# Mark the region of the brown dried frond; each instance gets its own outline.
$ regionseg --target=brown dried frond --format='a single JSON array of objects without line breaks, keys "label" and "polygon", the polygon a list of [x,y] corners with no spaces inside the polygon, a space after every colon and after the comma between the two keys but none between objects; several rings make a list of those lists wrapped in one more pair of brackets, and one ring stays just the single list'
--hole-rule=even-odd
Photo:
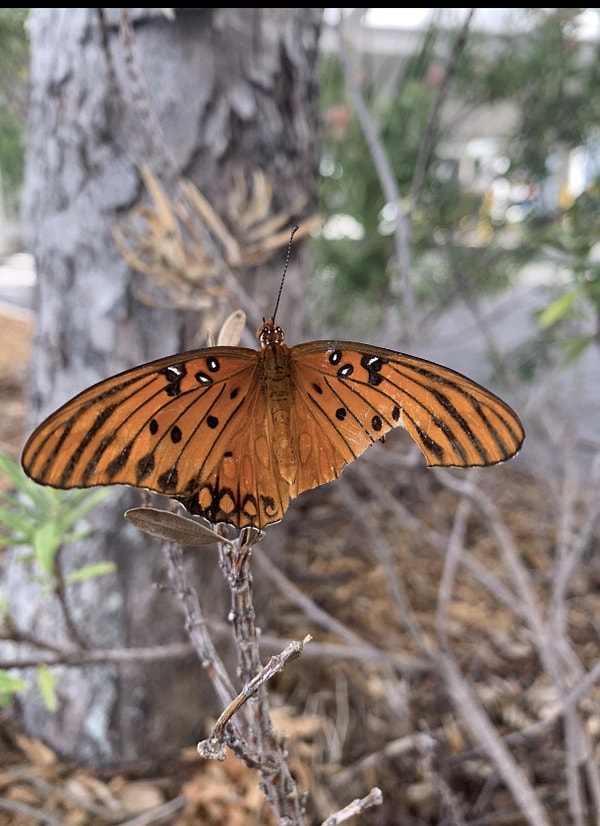
[{"label": "brown dried frond", "polygon": [[[128,265],[134,270],[150,278],[151,283],[158,284],[175,303],[183,299],[189,307],[189,300],[193,290],[197,299],[201,299],[202,293],[206,297],[217,294],[216,286],[209,281],[219,273],[201,238],[197,215],[198,205],[195,201],[191,208],[184,183],[184,197],[170,198],[158,180],[148,168],[141,168],[140,173],[150,202],[136,206],[130,212],[126,222],[113,229],[113,236],[118,248]],[[213,226],[219,221],[205,201],[203,219]],[[202,284],[202,292],[198,293],[193,289]]]},{"label": "brown dried frond", "polygon": [[[227,211],[230,224],[238,229],[238,233],[243,261],[246,266],[257,266],[269,259],[274,252],[288,244],[290,228],[295,216],[302,213],[306,207],[306,197],[301,195],[286,209],[273,214],[272,208],[273,196],[273,188],[262,170],[252,170],[250,184],[242,173],[236,174],[227,202]],[[321,226],[323,221],[321,216],[315,215],[304,220],[299,227],[296,238],[302,238]]]},{"label": "brown dried frond", "polygon": [[[249,184],[241,173],[235,176],[226,207],[228,224],[236,229],[233,235],[209,202],[191,181],[184,179],[178,181],[176,194],[171,196],[148,167],[141,167],[140,173],[148,201],[133,208],[124,222],[113,230],[114,239],[124,259],[133,270],[147,277],[148,292],[141,299],[156,303],[149,295],[157,285],[176,306],[209,306],[212,298],[223,293],[217,281],[224,267],[233,273],[265,263],[274,252],[289,243],[289,231],[294,219],[305,207],[306,199],[300,196],[288,210],[272,213],[273,189],[265,174],[259,170],[251,171]],[[296,237],[305,236],[322,223],[320,217],[314,216],[304,221]]]}]

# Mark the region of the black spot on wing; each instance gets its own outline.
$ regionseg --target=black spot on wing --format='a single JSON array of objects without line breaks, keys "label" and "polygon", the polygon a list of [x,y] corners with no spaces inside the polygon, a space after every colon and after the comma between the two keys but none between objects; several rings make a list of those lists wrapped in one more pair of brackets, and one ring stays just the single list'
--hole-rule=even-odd
[{"label": "black spot on wing", "polygon": [[175,397],[181,393],[181,382],[187,373],[187,372],[184,362],[166,366],[158,372],[167,378],[167,383],[165,390],[168,396]]},{"label": "black spot on wing", "polygon": [[161,474],[158,478],[158,486],[165,494],[174,493],[178,487],[178,472],[176,467],[172,467]]},{"label": "black spot on wing", "polygon": [[146,477],[152,474],[155,468],[155,460],[154,453],[151,452],[139,460],[136,465],[136,484],[141,485]]},{"label": "black spot on wing", "polygon": [[383,365],[389,362],[389,359],[380,356],[364,354],[361,358],[361,365],[367,372],[368,376],[367,380],[369,385],[374,386],[378,386],[383,381],[383,377],[380,374]]}]

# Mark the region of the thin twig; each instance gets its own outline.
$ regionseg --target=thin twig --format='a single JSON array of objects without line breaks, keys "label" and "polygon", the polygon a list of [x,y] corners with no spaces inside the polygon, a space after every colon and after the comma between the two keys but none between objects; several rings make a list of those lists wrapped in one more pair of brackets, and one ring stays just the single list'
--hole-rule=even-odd
[{"label": "thin twig", "polygon": [[[235,728],[243,732],[250,753],[255,753],[264,791],[281,822],[296,826],[301,826],[305,821],[296,783],[291,774],[287,760],[287,754],[274,729],[270,716],[269,699],[263,682],[243,707],[244,713],[236,723]],[[253,601],[253,582],[249,564],[251,550],[256,537],[243,530],[238,539],[230,545],[219,545],[220,563],[230,588],[232,604],[231,617],[241,677],[250,683],[262,670]]]},{"label": "thin twig", "polygon": [[429,650],[422,630],[410,607],[410,603],[400,579],[397,574],[392,552],[388,544],[382,537],[375,520],[370,514],[368,509],[362,507],[354,491],[348,486],[343,486],[341,490],[350,514],[360,514],[360,518],[356,520],[357,525],[367,536],[374,554],[385,573],[385,581],[390,594],[392,605],[394,605],[399,618],[409,635],[424,657],[428,656]]},{"label": "thin twig", "polygon": [[487,714],[469,685],[460,672],[452,656],[447,654],[440,656],[439,660],[448,690],[454,704],[460,712],[463,722],[482,745],[488,755],[492,760],[504,782],[511,792],[531,826],[550,826],[550,822],[533,789],[522,770],[498,735]]},{"label": "thin twig", "polygon": [[30,806],[24,803],[0,797],[0,810],[3,810],[14,813],[25,818],[29,818],[33,821],[42,823],[48,826],[64,826],[64,820],[61,818],[57,818],[52,815],[45,813],[36,807]]},{"label": "thin twig", "polygon": [[180,795],[148,811],[129,819],[120,822],[118,826],[146,826],[163,821],[171,824],[173,816],[184,809],[189,801],[184,795]]},{"label": "thin twig", "polygon": [[[27,657],[20,657],[0,660],[0,669],[15,669],[36,668],[40,665],[53,666],[79,667],[89,665],[111,664],[120,663],[163,661],[188,657],[194,652],[193,646],[186,642],[165,644],[140,648],[128,648],[71,650],[58,652],[53,649],[48,649],[53,653],[47,653],[45,643],[28,641],[27,645],[35,645],[41,653]],[[0,635],[0,640],[22,643],[23,641],[10,635]]]},{"label": "thin twig", "polygon": [[436,636],[441,650],[448,650],[448,614],[457,570],[464,551],[464,538],[466,533],[467,521],[472,508],[469,500],[463,497],[459,502],[455,513],[455,517],[448,542],[448,547],[444,559],[444,566],[438,592],[438,600],[435,618]]},{"label": "thin twig", "polygon": [[383,801],[383,796],[381,790],[374,786],[365,797],[355,800],[338,812],[328,817],[322,824],[322,826],[337,826],[343,822],[360,814],[370,808],[381,805]]},{"label": "thin twig", "polygon": [[[36,668],[41,664],[52,666],[60,665],[69,667],[139,661],[144,662],[161,661],[189,657],[196,649],[189,642],[182,642],[138,648],[122,648],[44,653],[26,658],[0,660],[0,669],[13,669]],[[387,664],[392,666],[400,673],[411,675],[423,674],[431,671],[431,664],[424,660],[410,655],[375,647],[366,642],[342,644],[313,641],[310,647],[303,652],[304,658],[330,660],[335,659]],[[288,642],[284,639],[268,634],[262,633],[260,638],[261,648],[270,653],[281,651]],[[231,627],[220,621],[208,621],[207,625],[212,634],[224,639],[231,636]],[[23,641],[11,635],[0,635],[0,640],[19,643]],[[29,645],[35,645],[42,652],[46,651],[44,643],[28,641]]]},{"label": "thin twig", "polygon": [[183,606],[186,620],[186,626],[191,640],[209,676],[221,703],[228,704],[237,694],[223,663],[216,650],[208,629],[199,601],[197,593],[190,583],[183,564],[183,553],[181,547],[171,542],[164,542],[163,546],[169,565],[169,572],[175,591]]},{"label": "thin twig", "polygon": [[237,696],[221,714],[213,727],[210,737],[216,739],[223,738],[225,727],[232,717],[246,702],[254,694],[271,678],[282,670],[289,661],[300,656],[304,646],[311,638],[308,634],[301,642],[293,641],[279,654],[273,655],[265,666],[261,669],[257,675],[248,682]]}]

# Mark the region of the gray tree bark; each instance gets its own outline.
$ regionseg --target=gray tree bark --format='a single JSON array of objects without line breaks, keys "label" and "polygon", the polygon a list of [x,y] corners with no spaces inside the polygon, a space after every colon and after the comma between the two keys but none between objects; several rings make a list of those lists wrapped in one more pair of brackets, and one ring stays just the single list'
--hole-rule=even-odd
[{"label": "gray tree bark", "polygon": [[[97,9],[33,9],[31,20],[32,55],[30,115],[24,223],[38,271],[35,345],[31,379],[31,426],[89,384],[139,363],[188,348],[199,323],[198,313],[165,306],[147,306],[137,298],[134,278],[114,244],[112,228],[141,198],[140,164],[161,165],[161,154],[135,108],[115,99],[115,84],[135,101],[119,26],[118,9],[103,9],[104,27]],[[274,210],[287,208],[300,193],[314,203],[318,150],[316,66],[321,9],[177,9],[172,20],[156,9],[131,9],[135,52],[147,89],[149,106],[159,125],[166,150],[179,172],[194,181],[218,214],[227,221],[227,196],[236,174],[262,168],[274,189]],[[213,697],[194,655],[181,659],[56,669],[59,712],[48,712],[34,687],[18,701],[25,730],[46,740],[58,752],[76,760],[99,764],[163,755],[203,735],[205,717],[215,711]],[[115,560],[118,573],[68,588],[67,600],[85,646],[104,649],[153,645],[185,640],[180,611],[170,590],[153,587],[165,582],[160,549],[123,521],[123,510],[142,501],[139,492],[119,488],[91,515],[92,535],[62,550],[60,563],[64,571],[101,559]],[[53,644],[74,648],[57,599],[42,592],[30,567],[15,553],[5,574],[11,616],[18,629]],[[189,561],[207,610],[222,621],[229,612],[215,556],[197,550]],[[274,260],[245,274],[244,290],[257,297],[258,312],[271,315],[284,255],[280,253]],[[304,259],[301,245],[296,249],[279,317],[293,340],[302,334],[300,270]],[[206,311],[216,318],[236,302],[230,292],[222,291],[208,303]]]}]

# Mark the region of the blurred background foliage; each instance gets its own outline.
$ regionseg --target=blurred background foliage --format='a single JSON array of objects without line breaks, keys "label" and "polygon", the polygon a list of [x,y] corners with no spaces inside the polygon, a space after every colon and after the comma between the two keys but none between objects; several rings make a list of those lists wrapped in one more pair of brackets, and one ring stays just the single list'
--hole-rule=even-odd
[{"label": "blurred background foliage", "polygon": [[[397,209],[405,215],[410,229],[411,273],[419,315],[434,316],[456,301],[494,294],[517,283],[522,268],[529,260],[545,260],[562,274],[539,310],[539,336],[528,344],[542,365],[557,358],[575,359],[588,346],[600,342],[600,266],[594,259],[600,216],[597,180],[600,167],[600,42],[581,36],[581,20],[596,9],[519,9],[523,16],[523,32],[492,33],[471,26],[456,63],[440,119],[429,123],[459,33],[434,19],[409,55],[375,55],[362,50],[357,57],[360,87],[392,169],[401,203],[387,203],[357,116],[339,54],[323,50],[320,66],[324,137],[320,176],[320,209],[325,219],[324,229],[312,241],[314,264],[307,286],[310,334],[342,336],[349,329],[367,336],[380,330],[390,309],[401,305],[394,233]],[[24,165],[28,72],[27,9],[0,9],[0,185],[5,218],[18,215]],[[496,155],[470,158],[461,129],[464,119],[502,105],[510,105],[510,127],[499,137]],[[416,200],[411,189],[424,138],[432,139]],[[580,183],[574,189],[569,179],[571,161],[579,158]],[[522,377],[529,377],[533,368],[532,358],[521,359]]]},{"label": "blurred background foliage", "polygon": [[29,9],[25,8],[2,8],[0,12],[0,183],[4,213],[11,217],[18,216],[24,169],[29,53],[29,47],[26,27]]},{"label": "blurred background foliage", "polygon": [[[361,87],[402,196],[400,205],[386,204],[368,146],[365,141],[339,58],[334,52],[322,55],[321,72],[325,135],[320,184],[321,205],[326,221],[322,234],[314,242],[315,265],[310,285],[311,311],[317,330],[339,331],[359,315],[375,331],[383,322],[385,309],[399,302],[393,233],[395,210],[402,209],[410,225],[413,282],[419,311],[442,312],[453,300],[489,295],[514,285],[527,261],[543,259],[561,269],[561,281],[547,299],[554,309],[542,319],[534,350],[566,352],[571,359],[598,338],[599,290],[598,271],[591,259],[596,241],[598,200],[596,183],[600,156],[598,133],[600,97],[599,42],[581,37],[579,23],[589,9],[523,9],[523,33],[489,33],[472,27],[461,51],[439,121],[433,125],[431,150],[417,202],[410,202],[415,165],[458,31],[432,24],[421,38],[420,48],[408,57],[377,60],[371,55],[360,55]],[[462,130],[463,120],[479,110],[481,118],[501,105],[510,106],[510,117],[498,137],[496,156],[469,158]],[[573,187],[571,169],[576,159],[584,181]],[[592,331],[580,335],[577,320],[594,325]],[[531,359],[523,363],[523,378],[531,374]],[[560,300],[566,291],[572,300]]]}]

